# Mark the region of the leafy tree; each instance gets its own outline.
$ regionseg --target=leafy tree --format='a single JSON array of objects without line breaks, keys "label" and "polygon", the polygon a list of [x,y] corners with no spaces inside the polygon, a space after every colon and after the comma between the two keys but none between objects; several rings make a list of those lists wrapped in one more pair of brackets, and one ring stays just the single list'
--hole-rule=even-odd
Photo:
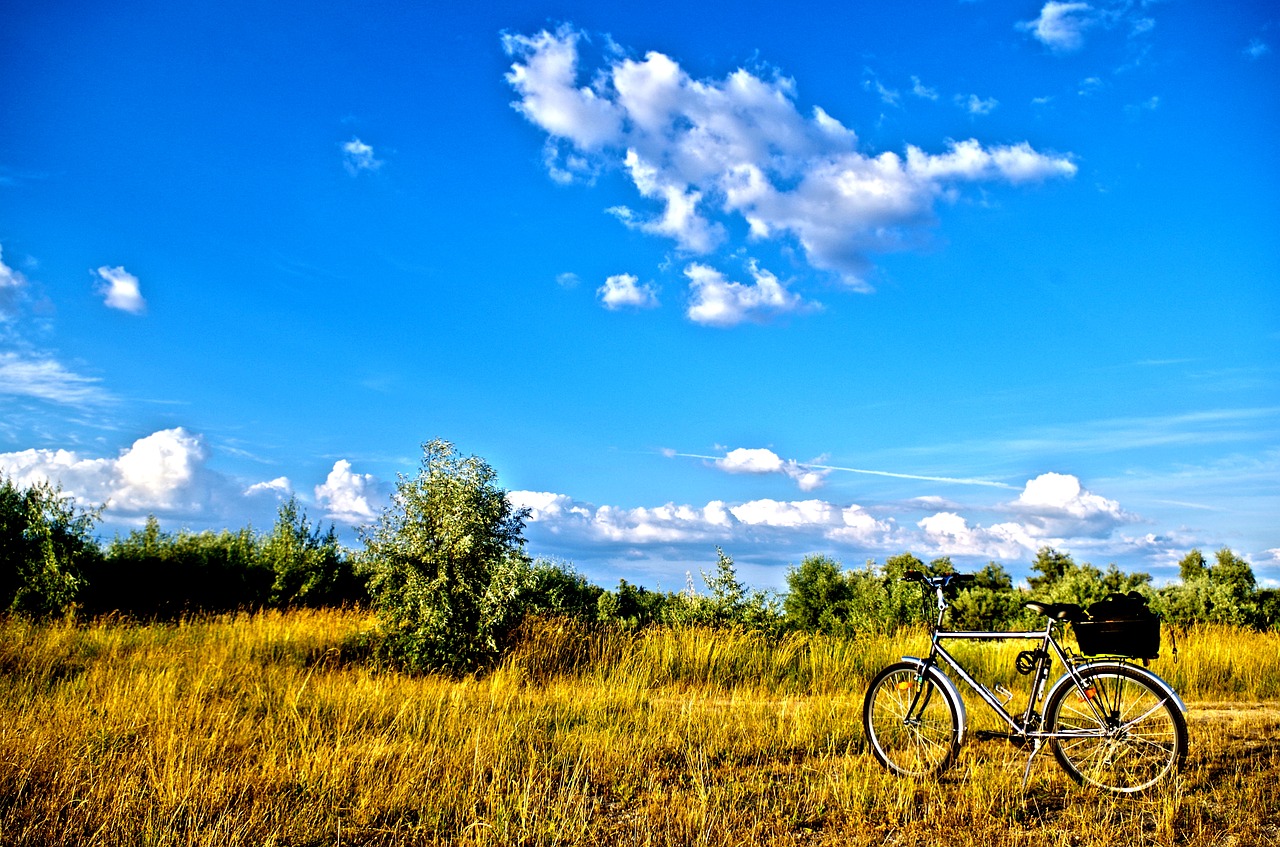
[{"label": "leafy tree", "polygon": [[271,604],[277,606],[317,606],[338,605],[345,601],[358,601],[364,598],[364,587],[355,574],[351,563],[339,544],[333,524],[323,533],[318,525],[314,528],[294,496],[280,505],[273,531],[261,540],[261,558],[274,574],[270,597]]},{"label": "leafy tree", "polygon": [[621,579],[615,591],[604,591],[597,600],[597,611],[598,619],[604,622],[618,624],[631,628],[640,628],[657,622],[662,619],[666,605],[673,596],[628,583],[625,579]]},{"label": "leafy tree", "polygon": [[1208,578],[1208,565],[1200,549],[1192,549],[1180,562],[1180,577],[1185,584],[1199,579]]},{"label": "leafy tree", "polygon": [[1209,566],[1200,550],[1192,550],[1180,563],[1182,582],[1166,587],[1159,592],[1160,612],[1172,623],[1185,624],[1201,622],[1268,627],[1268,614],[1260,605],[1255,579],[1250,565],[1228,548],[1221,548],[1215,555],[1215,563]]},{"label": "leafy tree", "polygon": [[1077,567],[1071,556],[1046,546],[1041,548],[1031,566],[1031,570],[1036,574],[1029,577],[1028,582],[1033,593],[1045,590],[1064,579],[1070,571],[1074,571]]},{"label": "leafy tree", "polygon": [[1002,566],[995,562],[991,562],[975,574],[975,579],[969,587],[959,593],[953,602],[950,611],[952,625],[958,629],[977,630],[998,630],[1010,628],[1023,616],[1024,597],[1014,590],[1012,578]]},{"label": "leafy tree", "polygon": [[375,526],[362,532],[365,547],[359,561],[369,576],[370,597],[382,620],[386,649],[409,669],[467,672],[496,657],[516,620],[511,611],[521,590],[520,572],[528,564],[523,549],[523,530],[528,510],[515,510],[496,481],[496,473],[482,458],[461,456],[449,441],[435,440],[423,445],[423,455],[417,477],[401,476],[391,505],[383,512]]},{"label": "leafy tree", "polygon": [[787,592],[782,604],[789,624],[802,631],[834,633],[843,631],[849,622],[853,587],[837,561],[825,555],[805,556],[798,567],[789,568],[787,575]]},{"label": "leafy tree", "polygon": [[605,593],[603,589],[590,583],[586,577],[576,571],[570,566],[546,560],[540,559],[533,562],[529,568],[521,600],[526,614],[531,613],[573,617],[585,620],[595,620],[598,615],[598,600]]},{"label": "leafy tree", "polygon": [[6,476],[0,480],[0,610],[42,617],[60,613],[71,606],[85,582],[84,572],[100,554],[91,534],[99,511],[82,509],[58,488],[43,480],[23,490]]}]

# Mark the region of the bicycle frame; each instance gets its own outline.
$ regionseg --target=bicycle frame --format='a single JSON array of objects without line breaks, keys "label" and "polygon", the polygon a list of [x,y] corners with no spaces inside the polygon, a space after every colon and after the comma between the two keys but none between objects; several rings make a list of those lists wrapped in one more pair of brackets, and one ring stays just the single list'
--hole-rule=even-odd
[{"label": "bicycle frame", "polygon": [[[1008,725],[1011,736],[1036,741],[1037,745],[1048,739],[1072,737],[1079,734],[1073,731],[1042,731],[1036,707],[1042,700],[1046,701],[1063,685],[1074,684],[1097,717],[1102,716],[1092,698],[1087,695],[1080,676],[1083,670],[1095,667],[1125,666],[1138,671],[1146,677],[1186,715],[1185,704],[1168,683],[1148,669],[1117,659],[1075,660],[1063,649],[1053,634],[1058,622],[1050,619],[1042,631],[961,631],[943,629],[942,620],[949,605],[942,588],[936,590],[938,611],[931,635],[931,648],[927,657],[902,656],[903,661],[917,665],[922,675],[929,675],[949,690],[960,711],[960,738],[964,737],[967,719],[964,703],[955,684],[940,667],[947,667]],[[1039,645],[1028,702],[1020,718],[1010,713],[992,690],[974,678],[942,644],[944,640],[967,641],[994,641],[1011,640],[1038,641]],[[1054,656],[1065,670],[1046,692],[1045,687]],[[918,703],[914,699],[908,712],[914,712]]]},{"label": "bicycle frame", "polygon": [[[934,775],[952,765],[967,732],[966,704],[951,676],[966,684],[1003,722],[1008,731],[978,730],[978,738],[1003,738],[1032,745],[1022,780],[1024,794],[1036,756],[1045,746],[1073,780],[1120,794],[1143,793],[1184,765],[1188,743],[1185,704],[1163,679],[1124,655],[1084,658],[1059,643],[1060,626],[1088,619],[1076,604],[1029,602],[1028,607],[1047,617],[1043,628],[1014,631],[966,631],[943,628],[950,593],[974,579],[973,575],[948,574],[932,577],[910,570],[903,574],[904,581],[920,582],[925,589],[926,619],[932,618],[929,653],[924,658],[907,656],[881,670],[869,684],[863,707],[863,725],[874,754],[886,768],[904,776]],[[1016,665],[1019,673],[1032,675],[1026,709],[1008,710],[1015,693],[1001,685],[984,685],[947,647],[954,641],[988,642],[1006,640],[1032,642],[1034,649],[1020,652]],[[1055,660],[1062,664],[1063,673],[1050,685],[1050,672]],[[929,589],[935,593],[936,617],[932,614]]]}]

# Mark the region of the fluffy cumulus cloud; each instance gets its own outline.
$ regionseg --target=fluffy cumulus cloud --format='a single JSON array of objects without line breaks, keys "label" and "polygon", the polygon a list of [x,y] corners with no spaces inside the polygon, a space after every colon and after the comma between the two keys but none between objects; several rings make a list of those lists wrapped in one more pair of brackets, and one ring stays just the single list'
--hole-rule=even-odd
[{"label": "fluffy cumulus cloud", "polygon": [[146,303],[141,293],[139,279],[126,271],[123,267],[104,267],[97,268],[95,274],[98,279],[98,292],[103,296],[105,305],[110,308],[134,314],[142,314],[146,309]]},{"label": "fluffy cumulus cloud", "polygon": [[561,494],[514,490],[508,495],[514,505],[530,509],[530,532],[544,544],[562,553],[627,556],[696,554],[713,544],[745,546],[761,544],[771,548],[812,549],[809,544],[858,544],[887,549],[887,541],[895,532],[894,522],[877,519],[856,504],[843,506],[819,500],[789,501],[762,499],[733,504],[716,499],[701,506],[671,503],[655,507],[594,506]]},{"label": "fluffy cumulus cloud", "polygon": [[220,487],[218,479],[205,470],[207,451],[202,437],[178,427],[159,431],[139,439],[114,458],[87,457],[73,451],[36,449],[0,454],[0,470],[22,486],[44,481],[61,485],[66,493],[84,504],[105,505],[104,515],[128,517],[149,514],[192,514],[206,509]]},{"label": "fluffy cumulus cloud", "polygon": [[[1073,552],[1085,561],[1096,556],[1170,567],[1190,544],[1187,539],[1147,534],[1134,538],[1123,531],[1140,520],[1114,501],[1086,490],[1074,476],[1048,472],[1026,482],[1015,500],[964,505],[933,496],[878,504],[850,503],[818,498],[794,499],[711,500],[703,505],[670,503],[654,507],[597,506],[556,492],[510,491],[512,503],[530,509],[528,535],[534,552],[627,568],[635,566],[674,577],[680,573],[653,563],[699,561],[717,544],[742,560],[773,566],[798,560],[811,552],[829,553],[852,563],[911,550],[919,555],[955,557],[962,564],[998,560],[1019,570],[1045,545]],[[741,447],[714,461],[717,468],[735,474],[787,474],[789,463],[769,449]]]},{"label": "fluffy cumulus cloud", "polygon": [[[506,78],[517,94],[515,108],[548,135],[548,162],[553,175],[565,180],[609,165],[627,174],[649,211],[617,206],[612,212],[627,225],[667,238],[685,253],[706,255],[727,239],[728,223],[745,224],[751,240],[798,244],[810,264],[862,289],[871,254],[899,249],[919,241],[921,227],[932,219],[934,205],[966,181],[1016,182],[1072,176],[1077,169],[1069,157],[1036,151],[1026,144],[986,146],[965,140],[934,154],[912,145],[903,153],[864,154],[855,133],[819,107],[804,115],[796,105],[795,85],[788,79],[739,69],[720,79],[693,79],[669,56],[653,51],[638,59],[613,54],[601,68],[580,68],[580,49],[584,36],[567,25],[554,32],[504,36],[503,45],[514,61]],[[782,289],[759,290],[746,300],[726,283],[708,287],[689,317],[737,314],[750,304],[765,309],[793,303]],[[691,285],[713,281],[703,265],[692,265]],[[970,167],[954,167],[961,156]]]},{"label": "fluffy cumulus cloud", "polygon": [[693,322],[709,326],[724,327],[733,326],[748,321],[763,321],[779,314],[817,308],[816,304],[808,304],[799,296],[791,292],[771,273],[751,263],[749,270],[755,280],[751,283],[742,283],[729,280],[716,269],[702,263],[691,263],[684,272],[689,281],[690,299],[686,315]]},{"label": "fluffy cumulus cloud", "polygon": [[[107,529],[135,526],[151,513],[170,523],[197,529],[271,524],[279,502],[295,494],[294,482],[283,476],[250,484],[209,467],[211,451],[203,436],[178,426],[140,437],[113,457],[94,456],[67,449],[30,449],[0,454],[0,474],[23,487],[46,481],[56,485],[85,507],[102,508],[102,521]],[[390,487],[369,474],[354,473],[349,461],[337,461],[323,483],[314,487],[315,505],[341,528],[357,527],[374,521],[390,497]]]},{"label": "fluffy cumulus cloud", "polygon": [[620,274],[608,277],[597,293],[603,306],[610,310],[656,308],[659,304],[656,288],[651,283],[641,284],[636,276],[629,274]]},{"label": "fluffy cumulus cloud", "polygon": [[1124,511],[1117,502],[1085,490],[1078,479],[1070,474],[1045,473],[1029,481],[1012,507],[1041,537],[1052,536],[1064,537],[1073,536],[1103,537],[1110,534],[1116,527],[1134,520],[1135,516]]},{"label": "fluffy cumulus cloud", "polygon": [[388,499],[384,486],[371,474],[362,474],[353,472],[351,463],[346,460],[337,460],[324,482],[314,488],[315,501],[324,511],[327,519],[352,526],[358,526],[374,522]]},{"label": "fluffy cumulus cloud", "polygon": [[1054,53],[1065,54],[1077,52],[1085,46],[1086,34],[1093,30],[1118,30],[1127,32],[1130,38],[1140,37],[1152,31],[1156,21],[1143,13],[1149,4],[1143,3],[1136,4],[1125,0],[1112,0],[1090,4],[1086,2],[1050,0],[1046,2],[1035,19],[1018,23],[1016,27],[1041,43]]},{"label": "fluffy cumulus cloud", "polygon": [[265,495],[280,500],[285,499],[293,495],[293,487],[291,481],[286,477],[282,476],[271,480],[255,483],[247,487],[244,492],[246,496]]}]

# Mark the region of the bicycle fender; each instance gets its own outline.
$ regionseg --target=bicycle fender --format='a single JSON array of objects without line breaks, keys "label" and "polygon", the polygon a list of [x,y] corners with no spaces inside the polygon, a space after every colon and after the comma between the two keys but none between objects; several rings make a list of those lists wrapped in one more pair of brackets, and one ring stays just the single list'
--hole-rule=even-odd
[{"label": "bicycle fender", "polygon": [[[967,728],[967,717],[965,703],[954,683],[936,664],[928,668],[928,676],[945,690],[952,699],[958,711],[959,731],[958,737],[959,743],[963,744]],[[902,660],[919,668],[923,671],[926,663],[925,659],[911,656],[901,656]]]},{"label": "bicycle fender", "polygon": [[[1088,669],[1110,669],[1127,668],[1140,674],[1155,686],[1161,693],[1175,704],[1183,715],[1187,715],[1187,707],[1180,697],[1167,682],[1149,669],[1129,663],[1112,660],[1101,659],[1082,663],[1076,666],[1078,672],[1082,672]],[[1053,684],[1045,694],[1044,702],[1048,704],[1060,687],[1072,684],[1072,676],[1065,672]]]}]

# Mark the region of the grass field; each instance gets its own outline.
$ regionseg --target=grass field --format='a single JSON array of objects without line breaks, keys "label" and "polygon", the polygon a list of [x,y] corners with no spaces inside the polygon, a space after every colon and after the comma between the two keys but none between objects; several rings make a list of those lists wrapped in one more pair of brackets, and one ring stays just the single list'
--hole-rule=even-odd
[{"label": "grass field", "polygon": [[[865,749],[859,719],[868,676],[900,654],[923,651],[923,633],[848,642],[794,636],[772,645],[748,634],[656,630],[637,635],[541,623],[501,667],[478,680],[410,677],[355,661],[345,644],[374,622],[359,612],[260,613],[147,627],[107,621],[75,626],[0,621],[0,844],[257,845],[539,844],[646,845],[1124,845],[1280,845],[1280,636],[1216,628],[1181,633],[1178,663],[1166,657],[1152,664],[1188,701],[1191,746],[1186,771],[1165,789],[1142,799],[1118,799],[1079,787],[1045,753],[1037,757],[1026,795],[1020,788],[1026,753],[1001,742],[968,742],[957,766],[941,781],[914,782],[888,776]],[[1006,643],[976,654],[1010,688],[1023,683],[1011,669],[1019,645]]]}]

